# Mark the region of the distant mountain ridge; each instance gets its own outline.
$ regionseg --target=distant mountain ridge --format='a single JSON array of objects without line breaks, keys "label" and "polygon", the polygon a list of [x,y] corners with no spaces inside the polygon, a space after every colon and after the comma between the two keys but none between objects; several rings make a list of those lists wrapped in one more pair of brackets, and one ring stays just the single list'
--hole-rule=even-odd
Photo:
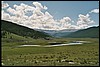
[{"label": "distant mountain ridge", "polygon": [[47,33],[48,34],[54,37],[61,37],[67,34],[67,35],[78,30],[79,29],[70,29],[58,30],[48,30],[36,29],[36,30]]},{"label": "distant mountain ridge", "polygon": [[52,37],[47,34],[43,32],[37,31],[33,29],[28,28],[24,26],[19,25],[8,21],[2,20],[1,21],[1,31],[7,31],[14,34],[21,36],[28,37],[35,38],[38,39],[36,38],[41,38]]},{"label": "distant mountain ridge", "polygon": [[71,38],[69,37],[74,38],[99,38],[99,26],[97,27],[91,27],[86,29],[80,30],[77,31],[69,34],[69,35],[64,36],[62,37]]}]

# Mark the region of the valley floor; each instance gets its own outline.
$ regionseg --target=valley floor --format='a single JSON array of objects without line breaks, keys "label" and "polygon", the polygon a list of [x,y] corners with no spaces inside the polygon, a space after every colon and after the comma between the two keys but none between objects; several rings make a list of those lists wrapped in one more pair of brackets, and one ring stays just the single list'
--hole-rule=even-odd
[{"label": "valley floor", "polygon": [[[62,39],[58,38],[60,39],[54,39],[48,40],[38,39],[22,41],[18,42],[20,41],[9,41],[6,39],[2,39],[2,57],[1,59],[2,63],[0,63],[4,66],[99,66],[99,38],[70,38]],[[86,43],[78,45],[67,45],[63,46],[49,47],[38,47],[34,46],[20,47],[15,47],[17,46],[27,44],[27,45],[30,44],[48,45],[49,45],[48,42],[57,42],[68,43],[74,41],[79,41],[77,40],[88,41],[92,43]]]}]

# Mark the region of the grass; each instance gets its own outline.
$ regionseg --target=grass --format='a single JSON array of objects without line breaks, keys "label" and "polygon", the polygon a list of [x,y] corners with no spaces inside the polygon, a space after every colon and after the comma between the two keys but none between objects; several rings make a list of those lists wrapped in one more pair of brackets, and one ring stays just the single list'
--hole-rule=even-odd
[{"label": "grass", "polygon": [[[4,66],[98,66],[99,64],[99,39],[97,38],[68,38],[64,39],[66,38],[60,39],[61,38],[57,39],[56,38],[54,39],[49,40],[37,39],[33,39],[29,38],[31,39],[25,39],[21,42],[17,41],[15,42],[7,41],[7,39],[2,39],[2,63],[4,63]],[[90,41],[92,43],[88,43],[80,45],[74,45],[66,46],[50,47],[16,47],[16,46],[24,44],[32,44],[44,45],[48,45],[48,42],[60,42],[64,43],[73,41],[77,41],[78,40]],[[70,64],[69,62],[74,62],[74,64]],[[26,42],[27,40],[27,43]]]}]

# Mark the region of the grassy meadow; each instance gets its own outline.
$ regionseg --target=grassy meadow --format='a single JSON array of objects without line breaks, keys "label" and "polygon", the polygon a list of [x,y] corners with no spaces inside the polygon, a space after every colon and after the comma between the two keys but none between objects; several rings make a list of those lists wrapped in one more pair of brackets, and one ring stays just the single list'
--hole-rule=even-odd
[{"label": "grassy meadow", "polygon": [[[2,65],[5,66],[99,66],[99,38],[55,38],[50,40],[38,39],[27,38],[18,37],[19,38],[20,38],[20,42],[19,39],[17,41],[17,35],[16,37],[16,40],[12,39],[2,38],[2,43],[1,41],[2,47],[1,45],[2,51],[1,50],[2,58],[1,56]],[[48,45],[48,42],[55,42],[68,43],[72,41],[77,41],[79,40],[88,41],[91,43],[86,43],[78,45],[70,45],[64,46],[48,47],[39,47],[33,46],[21,47],[17,47],[17,46],[26,44],[29,45],[29,44],[36,45]]]}]

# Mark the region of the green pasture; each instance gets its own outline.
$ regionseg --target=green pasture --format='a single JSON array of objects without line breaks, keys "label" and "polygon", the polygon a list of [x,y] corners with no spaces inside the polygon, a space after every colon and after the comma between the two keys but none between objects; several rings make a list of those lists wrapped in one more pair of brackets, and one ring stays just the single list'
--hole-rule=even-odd
[{"label": "green pasture", "polygon": [[[1,57],[2,65],[5,66],[98,66],[99,64],[99,39],[97,38],[62,38],[64,39],[58,38],[57,39],[55,38],[50,40],[38,39],[25,38],[21,38],[20,37],[21,41],[15,40],[9,40],[5,38],[2,38],[1,47],[2,52],[1,50],[2,57],[1,55]],[[27,44],[38,45],[48,45],[48,42],[56,42],[67,43],[73,41],[77,41],[79,40],[88,41],[91,43],[86,43],[79,45],[72,45],[66,46],[50,47],[37,47],[33,46],[23,47],[17,47],[17,46],[26,44],[29,45]]]}]

